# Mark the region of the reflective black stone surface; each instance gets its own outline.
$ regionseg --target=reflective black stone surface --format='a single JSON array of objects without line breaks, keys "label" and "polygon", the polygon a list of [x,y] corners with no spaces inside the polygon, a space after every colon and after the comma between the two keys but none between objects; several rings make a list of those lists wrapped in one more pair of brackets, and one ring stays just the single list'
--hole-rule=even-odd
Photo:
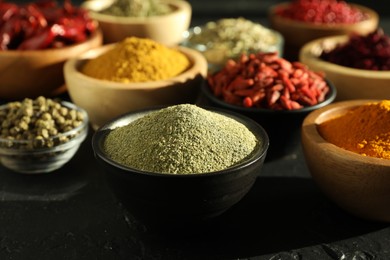
[{"label": "reflective black stone surface", "polygon": [[[357,218],[348,214],[339,208],[325,197],[312,180],[305,163],[300,145],[296,146],[289,154],[276,160],[266,162],[252,189],[238,204],[220,216],[196,229],[189,227],[177,232],[155,232],[140,224],[124,206],[118,201],[106,183],[102,170],[95,160],[91,145],[92,130],[74,158],[62,168],[49,174],[31,176],[14,173],[0,166],[0,259],[130,259],[143,260],[166,259],[170,260],[183,259],[292,259],[390,259],[390,223],[377,223]],[[266,23],[265,10],[272,1],[203,1],[193,1],[194,9],[192,25],[198,25],[221,16],[243,16]],[[383,14],[379,24],[390,34],[390,19],[382,5],[385,1],[365,1],[364,4],[371,5]],[[235,7],[236,3],[241,3],[240,7]]]}]

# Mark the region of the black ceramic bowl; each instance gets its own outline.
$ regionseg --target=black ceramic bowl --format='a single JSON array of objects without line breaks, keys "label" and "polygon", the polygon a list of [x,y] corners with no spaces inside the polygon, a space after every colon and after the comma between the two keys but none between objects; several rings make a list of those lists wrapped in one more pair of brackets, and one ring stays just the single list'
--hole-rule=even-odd
[{"label": "black ceramic bowl", "polygon": [[267,154],[267,161],[279,158],[288,155],[295,150],[300,143],[300,131],[303,120],[310,112],[327,105],[331,103],[335,100],[337,92],[335,87],[329,80],[325,80],[330,87],[330,91],[328,92],[324,101],[315,105],[296,110],[278,110],[255,108],[248,108],[241,106],[233,105],[225,102],[221,99],[215,96],[206,82],[201,86],[201,93],[200,104],[224,109],[225,110],[241,114],[252,119],[262,126],[266,131],[269,137],[270,145]]},{"label": "black ceramic bowl", "polygon": [[124,166],[108,158],[103,148],[104,141],[108,133],[117,127],[123,126],[159,108],[150,108],[150,109],[131,112],[109,122],[96,131],[92,140],[92,144],[96,159],[103,168],[109,184],[117,197],[133,216],[145,224],[157,225],[164,224],[167,228],[171,225],[195,223],[215,217],[221,214],[238,202],[248,193],[261,171],[267,151],[269,142],[267,134],[263,128],[252,120],[241,115],[217,109],[210,110],[232,118],[244,124],[261,141],[249,158],[234,166],[221,171],[198,174],[172,174],[147,172]]}]

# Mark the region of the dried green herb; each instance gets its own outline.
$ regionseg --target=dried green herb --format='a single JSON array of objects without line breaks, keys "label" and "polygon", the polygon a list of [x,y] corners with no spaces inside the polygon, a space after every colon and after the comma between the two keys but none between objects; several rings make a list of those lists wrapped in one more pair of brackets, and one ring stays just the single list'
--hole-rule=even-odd
[{"label": "dried green herb", "polygon": [[101,11],[101,13],[106,14],[117,16],[128,17],[145,17],[163,15],[172,12],[172,8],[167,4],[159,0],[115,0],[113,4],[106,8]]},{"label": "dried green herb", "polygon": [[185,174],[213,172],[228,168],[240,162],[251,154],[259,141],[245,125],[229,117],[189,104],[172,106],[151,112],[127,125],[113,129],[107,136],[104,143],[104,150],[111,159],[123,165],[141,170],[159,173]]},{"label": "dried green herb", "polygon": [[[279,39],[277,34],[272,30],[259,24],[246,19],[242,17],[237,18],[223,18],[216,21],[212,21],[208,22],[203,26],[194,30],[194,34],[191,35],[188,40],[192,44],[206,45],[208,49],[223,51],[227,57],[236,57],[243,53],[255,53],[260,51],[271,52],[278,51],[278,44]],[[202,31],[199,33],[199,28]]]}]

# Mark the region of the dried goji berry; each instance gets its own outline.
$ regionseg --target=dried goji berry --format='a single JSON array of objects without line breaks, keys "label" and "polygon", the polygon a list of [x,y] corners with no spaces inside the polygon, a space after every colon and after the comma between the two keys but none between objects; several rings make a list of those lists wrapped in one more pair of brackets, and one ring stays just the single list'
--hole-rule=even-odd
[{"label": "dried goji berry", "polygon": [[260,53],[248,55],[242,54],[240,58],[234,61],[230,59],[221,70],[209,75],[207,79],[208,84],[213,94],[228,103],[248,107],[253,107],[282,110],[300,109],[305,106],[309,106],[314,105],[324,100],[325,96],[329,89],[329,87],[324,79],[324,74],[312,72],[303,64],[299,62],[291,63],[274,53]]}]

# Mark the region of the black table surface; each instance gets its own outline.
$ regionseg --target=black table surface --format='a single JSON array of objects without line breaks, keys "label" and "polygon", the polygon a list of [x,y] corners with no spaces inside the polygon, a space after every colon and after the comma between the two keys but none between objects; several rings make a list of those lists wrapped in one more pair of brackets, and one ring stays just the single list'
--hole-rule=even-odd
[{"label": "black table surface", "polygon": [[[266,162],[254,186],[244,199],[222,215],[212,221],[210,225],[196,233],[178,234],[153,232],[138,223],[131,214],[115,197],[105,181],[102,170],[96,163],[91,145],[93,129],[72,160],[62,168],[52,173],[32,176],[14,173],[0,166],[0,259],[140,259],[144,260],[165,259],[292,259],[296,260],[313,259],[390,259],[390,223],[381,223],[360,219],[345,212],[339,208],[322,193],[311,178],[304,159],[300,145],[291,153],[282,158]],[[382,20],[381,25],[389,32],[389,20]],[[208,19],[194,20],[193,25],[200,24]]]},{"label": "black table surface", "polygon": [[103,173],[96,163],[91,145],[92,130],[74,158],[62,168],[50,174],[32,176],[17,174],[0,167],[0,259],[390,259],[390,224],[372,222],[352,216],[340,209],[325,197],[311,179],[300,146],[292,153],[282,158],[266,162],[256,181],[254,186],[244,199],[222,215],[212,221],[208,228],[195,233],[170,234],[153,232],[138,223],[116,198],[106,184]]}]

